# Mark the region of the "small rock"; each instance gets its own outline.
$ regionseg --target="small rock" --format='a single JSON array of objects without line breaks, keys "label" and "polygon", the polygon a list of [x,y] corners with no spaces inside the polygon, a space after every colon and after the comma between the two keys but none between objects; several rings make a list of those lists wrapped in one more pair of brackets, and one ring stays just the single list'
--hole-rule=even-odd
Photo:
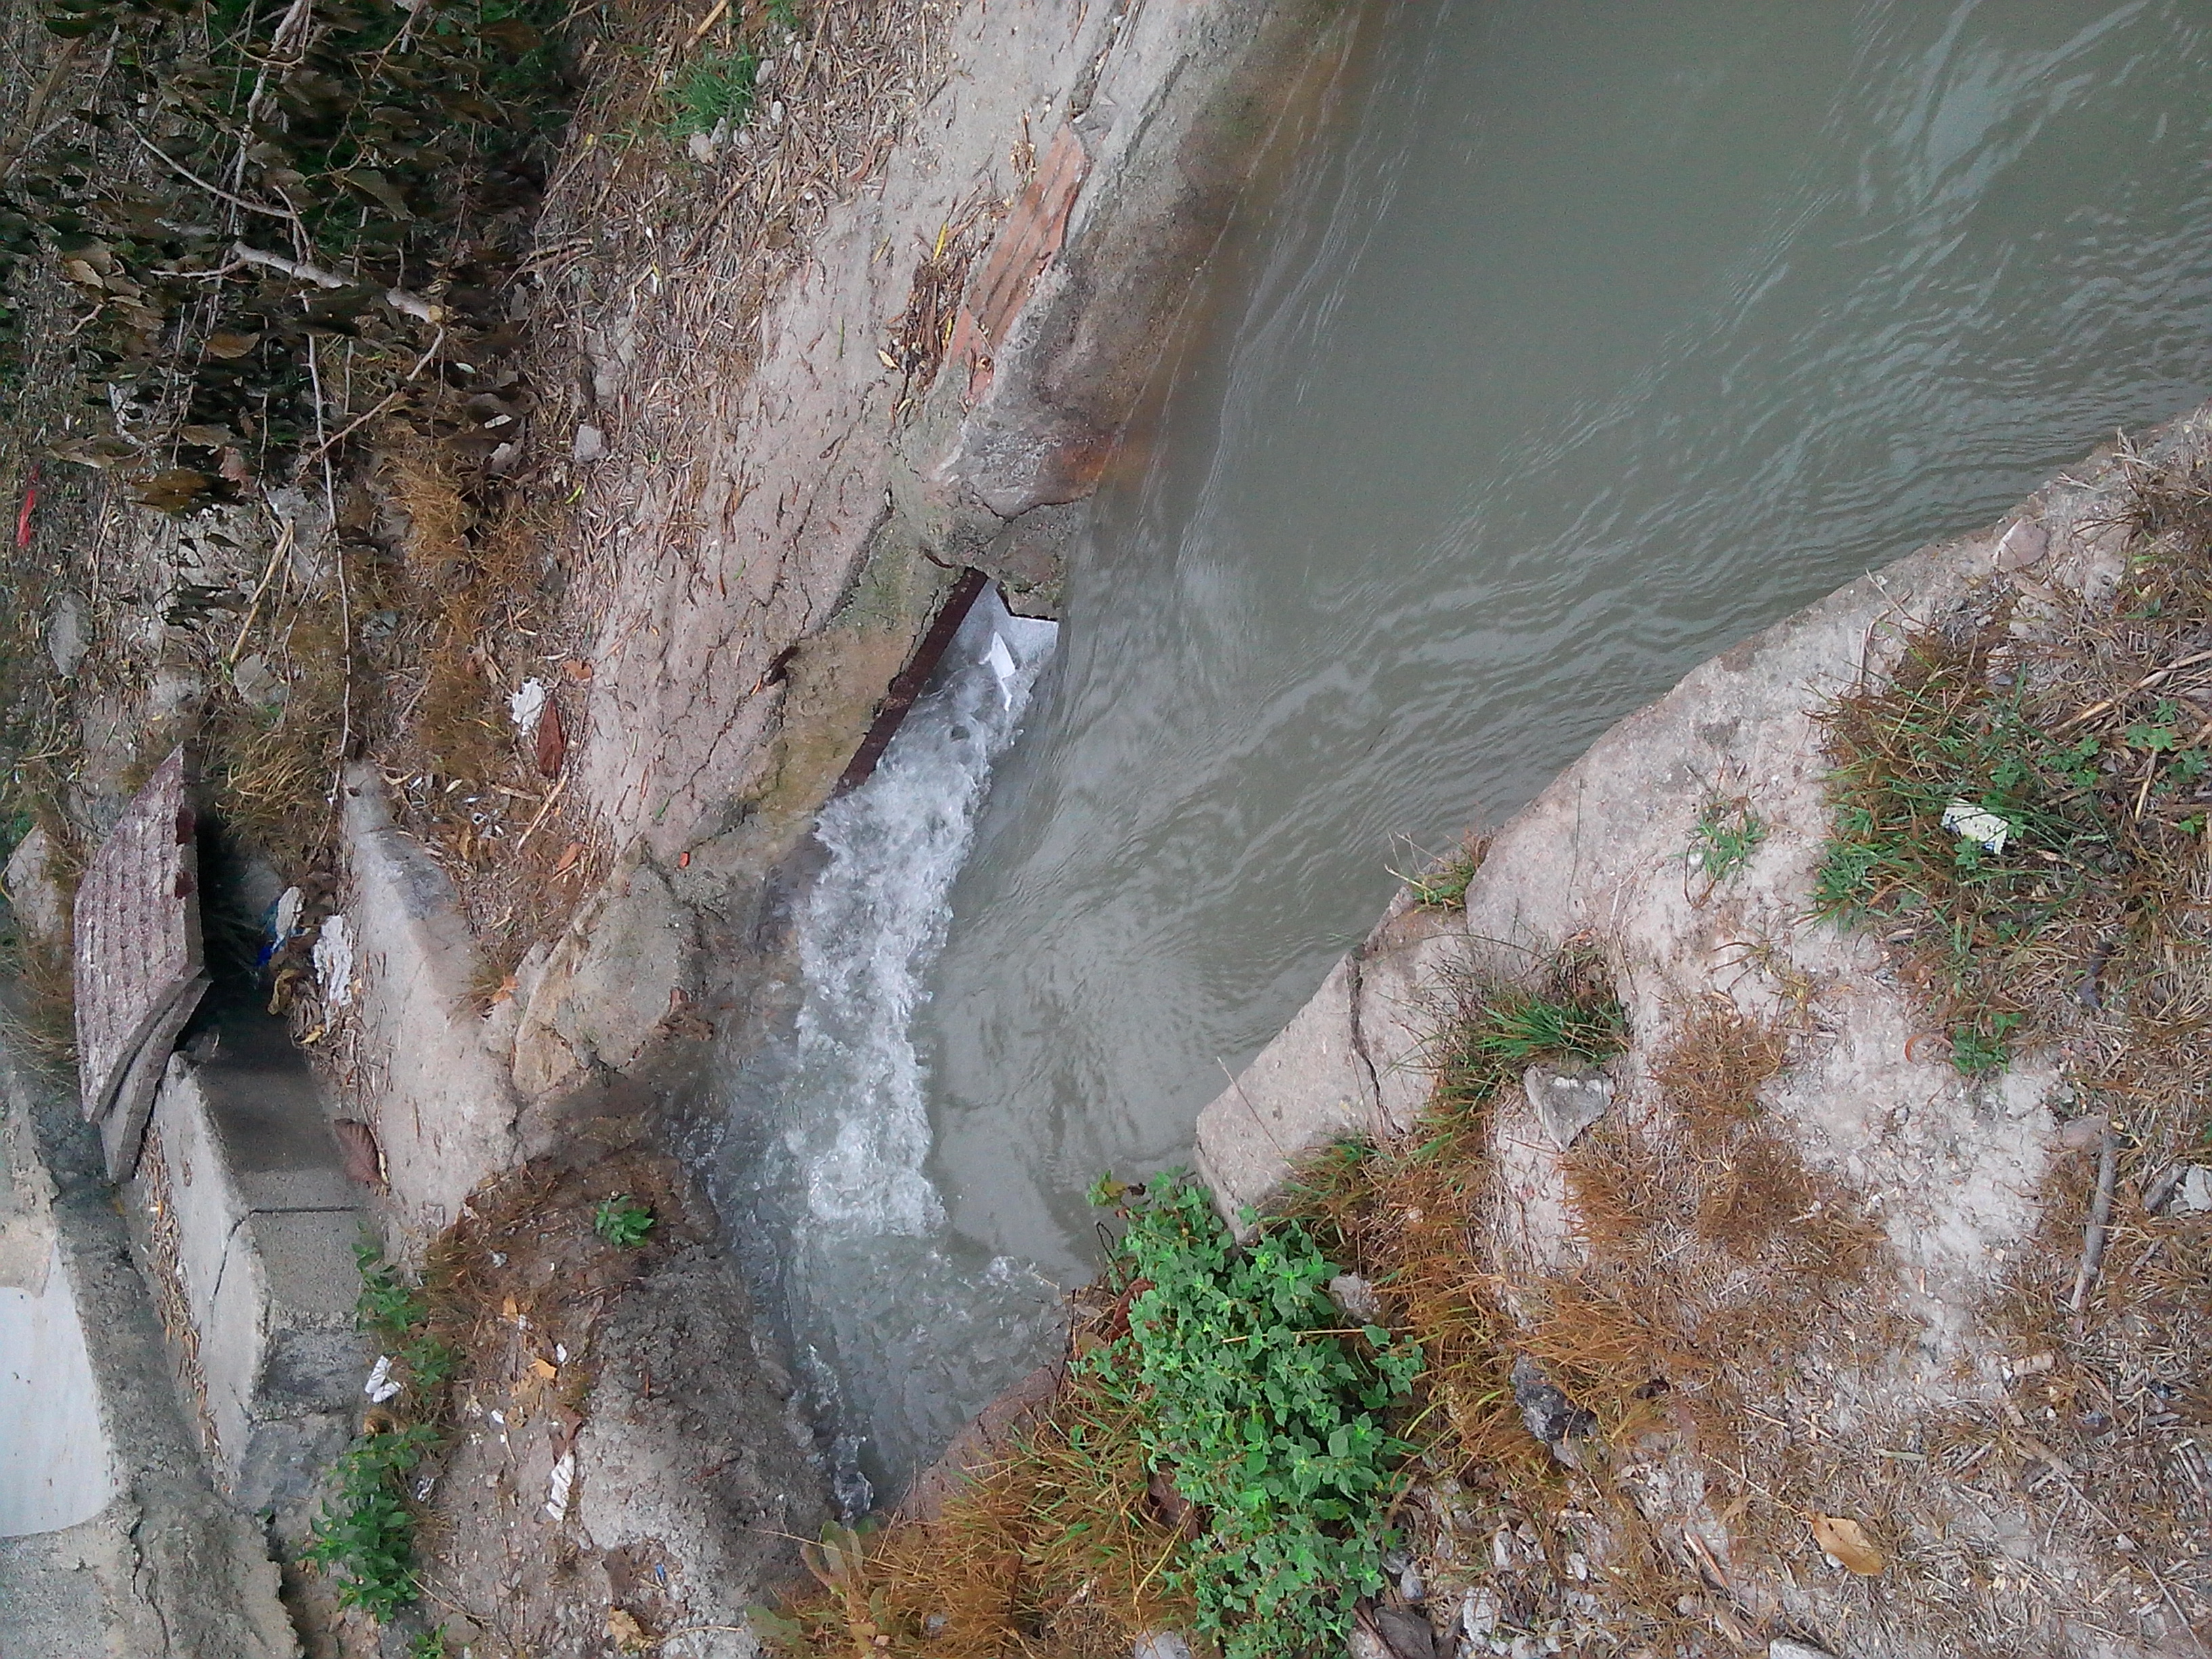
[{"label": "small rock", "polygon": [[2202,1214],[2212,1212],[2212,1169],[2199,1164],[2185,1167],[2164,1206],[2167,1213],[2177,1216]]},{"label": "small rock", "polygon": [[1334,1304],[1346,1318],[1365,1324],[1378,1324],[1382,1312],[1379,1299],[1370,1281],[1358,1274],[1344,1273],[1328,1281],[1327,1291]]},{"label": "small rock", "polygon": [[274,671],[265,655],[257,653],[240,659],[232,670],[233,684],[243,702],[258,709],[273,710],[282,706],[289,693],[289,684]]},{"label": "small rock", "polygon": [[1775,1638],[1770,1643],[1767,1659],[1834,1659],[1826,1650],[1790,1638]]},{"label": "small rock", "polygon": [[1433,1632],[1425,1614],[1409,1609],[1379,1608],[1373,1616],[1378,1632],[1391,1659],[1436,1659],[1436,1644]]},{"label": "small rock", "polygon": [[32,936],[48,945],[60,944],[70,921],[69,907],[53,871],[53,847],[45,828],[34,825],[19,842],[0,877],[18,923]]},{"label": "small rock", "polygon": [[702,166],[712,164],[715,159],[716,148],[714,137],[708,132],[694,132],[687,141],[687,149],[691,160]]},{"label": "small rock", "polygon": [[571,459],[577,464],[589,464],[603,459],[607,452],[605,433],[599,428],[587,422],[577,426],[572,444]]},{"label": "small rock", "polygon": [[1515,1397],[1528,1431],[1566,1461],[1563,1449],[1566,1441],[1588,1436],[1597,1427],[1595,1419],[1588,1412],[1576,1406],[1564,1392],[1547,1380],[1538,1365],[1525,1354],[1516,1357],[1510,1375]]},{"label": "small rock", "polygon": [[2049,535],[2040,524],[2023,518],[2014,522],[1995,546],[1990,556],[1995,567],[1998,571],[2013,572],[2027,568],[2041,561],[2048,550]]},{"label": "small rock", "polygon": [[1537,1065],[1529,1066],[1523,1076],[1523,1090],[1556,1146],[1563,1151],[1609,1109],[1614,1087],[1611,1079],[1595,1067]]},{"label": "small rock", "polygon": [[1425,1588],[1424,1581],[1417,1567],[1408,1564],[1398,1576],[1400,1595],[1407,1603],[1417,1606],[1425,1601]]},{"label": "small rock", "polygon": [[85,608],[82,600],[75,593],[64,592],[56,602],[46,628],[46,649],[58,673],[65,678],[73,676],[88,647]]},{"label": "small rock", "polygon": [[1192,1659],[1191,1650],[1186,1638],[1180,1633],[1170,1632],[1158,1632],[1141,1636],[1133,1650],[1133,1659]]},{"label": "small rock", "polygon": [[1461,1626],[1468,1638],[1478,1641],[1486,1638],[1497,1629],[1500,1616],[1500,1607],[1495,1593],[1486,1586],[1471,1591],[1463,1604],[1461,1614]]}]

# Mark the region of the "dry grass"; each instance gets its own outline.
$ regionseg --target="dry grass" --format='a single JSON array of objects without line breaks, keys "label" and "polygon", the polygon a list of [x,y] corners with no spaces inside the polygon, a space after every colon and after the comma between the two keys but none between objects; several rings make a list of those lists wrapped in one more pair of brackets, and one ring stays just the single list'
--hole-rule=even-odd
[{"label": "dry grass", "polygon": [[[2017,618],[2001,588],[1969,615],[1912,639],[1894,677],[1861,686],[1829,713],[1828,741],[1841,767],[1837,842],[1879,855],[1849,914],[1878,919],[1904,975],[1968,1052],[2001,1064],[2011,1040],[2042,1045],[2060,1060],[2087,1139],[2057,1161],[2039,1196],[2039,1226],[1982,1313],[2014,1364],[2000,1408],[1930,1430],[1959,1501],[2015,1512],[2045,1543],[2039,1558],[1980,1563],[1966,1577],[1984,1588],[2009,1574],[2036,1626],[2151,1640],[2212,1620],[2212,1478],[2201,1429],[2212,1378],[2212,1227],[2147,1207],[2160,1178],[2212,1149],[2212,981],[2207,981],[2208,823],[2212,809],[2212,470],[2192,454],[2153,462],[2124,447],[2109,526],[2124,539],[2126,573],[2111,600],[2093,604],[2033,587],[2038,612]],[[1981,800],[2007,813],[2019,834],[2002,856],[1960,860],[1956,837],[1940,830],[1941,797]],[[2111,1226],[2100,1271],[2085,1267],[2100,1176],[2099,1121],[2110,1139]],[[2102,1583],[2036,1580],[2069,1558],[2107,1576]]]},{"label": "dry grass", "polygon": [[1065,1385],[1033,1427],[927,1521],[907,1522],[867,1536],[834,1533],[806,1555],[821,1589],[786,1606],[773,1632],[787,1652],[845,1655],[858,1650],[959,1659],[1124,1659],[1146,1632],[1188,1628],[1195,1607],[1160,1588],[1159,1577],[1183,1536],[1152,1498],[1135,1425],[1101,1397],[1095,1382],[1078,1378]]}]

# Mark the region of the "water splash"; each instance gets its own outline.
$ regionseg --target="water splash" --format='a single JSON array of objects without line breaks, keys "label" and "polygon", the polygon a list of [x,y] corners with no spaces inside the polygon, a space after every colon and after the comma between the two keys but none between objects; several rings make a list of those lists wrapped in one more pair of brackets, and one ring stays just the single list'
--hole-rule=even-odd
[{"label": "water splash", "polygon": [[1059,1319],[1058,1289],[1026,1263],[994,1256],[952,1234],[925,1165],[931,1148],[925,1068],[912,1029],[950,921],[949,890],[969,853],[994,759],[1012,740],[1058,630],[1054,623],[1014,617],[988,591],[967,617],[927,695],[915,705],[871,779],[823,811],[815,831],[827,857],[797,923],[802,1002],[792,1032],[744,1067],[732,1089],[731,1125],[717,1168],[716,1195],[798,1362],[817,1417],[831,1433],[838,1502],[849,1515],[869,1508],[878,1484],[902,1485],[973,1413],[1048,1343]]}]

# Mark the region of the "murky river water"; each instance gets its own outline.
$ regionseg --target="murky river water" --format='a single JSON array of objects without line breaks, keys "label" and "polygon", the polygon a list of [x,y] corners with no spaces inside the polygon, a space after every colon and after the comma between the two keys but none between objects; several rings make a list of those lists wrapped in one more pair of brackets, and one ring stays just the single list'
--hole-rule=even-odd
[{"label": "murky river water", "polygon": [[[1381,9],[1330,129],[1218,260],[1209,321],[1164,373],[1164,394],[1079,554],[1059,647],[992,776],[942,933],[911,955],[914,1085],[931,1127],[926,1213],[894,1249],[854,1233],[847,1260],[933,1260],[926,1296],[812,1284],[795,1322],[878,1483],[926,1457],[1040,1341],[1038,1280],[1085,1275],[1094,1237],[1081,1193],[1102,1169],[1146,1169],[1186,1158],[1194,1113],[1299,1005],[1388,898],[1393,864],[1518,807],[1616,718],[1730,641],[1928,539],[1981,524],[2116,428],[2160,421],[2212,393],[2212,9],[2199,4],[1685,0],[1422,3]],[[820,1104],[787,1096],[776,1109],[794,1123]]]}]

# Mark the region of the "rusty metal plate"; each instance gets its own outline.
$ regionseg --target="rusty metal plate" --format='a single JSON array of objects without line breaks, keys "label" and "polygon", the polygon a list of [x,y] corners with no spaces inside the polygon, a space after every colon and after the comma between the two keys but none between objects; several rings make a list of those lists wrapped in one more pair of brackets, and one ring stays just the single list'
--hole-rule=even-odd
[{"label": "rusty metal plate", "polygon": [[[155,771],[102,844],[83,875],[76,900],[74,978],[82,1108],[87,1120],[100,1120],[116,1106],[134,1063],[150,1043],[167,1045],[205,989],[194,815],[187,797],[185,753],[180,746]],[[136,1145],[110,1147],[109,1165],[136,1163]],[[166,1054],[139,1068],[158,1080]]]}]

